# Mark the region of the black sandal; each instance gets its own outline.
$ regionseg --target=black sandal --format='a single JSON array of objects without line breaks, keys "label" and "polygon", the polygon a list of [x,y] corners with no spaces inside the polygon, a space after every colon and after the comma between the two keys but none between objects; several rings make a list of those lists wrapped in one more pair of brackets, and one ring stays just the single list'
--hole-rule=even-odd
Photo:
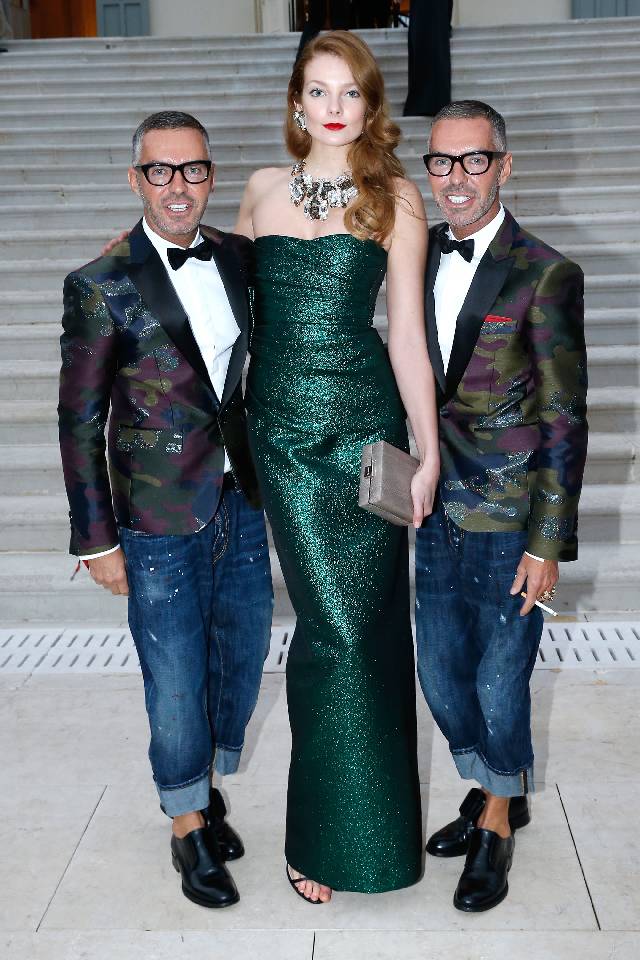
[{"label": "black sandal", "polygon": [[288,881],[298,896],[299,896],[307,903],[314,905],[322,904],[325,901],[317,900],[313,900],[307,897],[298,889],[297,884],[309,881],[307,877],[302,876],[296,879],[292,877],[289,871],[289,866],[287,863],[285,868]]}]

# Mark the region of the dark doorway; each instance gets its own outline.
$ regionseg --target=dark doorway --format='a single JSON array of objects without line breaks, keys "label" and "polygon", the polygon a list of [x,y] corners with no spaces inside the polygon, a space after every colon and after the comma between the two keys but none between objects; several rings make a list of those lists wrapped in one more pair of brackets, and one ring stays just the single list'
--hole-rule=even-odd
[{"label": "dark doorway", "polygon": [[31,37],[36,38],[53,38],[95,36],[97,32],[96,11],[96,0],[30,0]]}]

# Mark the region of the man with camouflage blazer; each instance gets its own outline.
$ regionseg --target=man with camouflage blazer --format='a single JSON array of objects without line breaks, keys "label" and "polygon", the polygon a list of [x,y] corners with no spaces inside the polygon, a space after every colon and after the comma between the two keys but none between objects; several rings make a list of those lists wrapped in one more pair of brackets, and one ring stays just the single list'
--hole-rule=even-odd
[{"label": "man with camouflage blazer", "polygon": [[248,285],[252,245],[244,238],[199,225],[214,185],[208,134],[193,116],[165,111],[147,118],[134,134],[130,186],[143,202],[144,217],[112,251],[65,278],[59,416],[60,444],[71,519],[71,552],[86,560],[93,579],[116,594],[128,594],[130,626],[141,664],[151,735],[149,755],[162,810],[174,820],[170,851],[186,897],[205,907],[223,907],[238,901],[238,892],[224,862],[243,855],[243,843],[225,819],[223,795],[209,784],[213,766],[221,775],[237,770],[246,725],[255,705],[270,637],[272,591],[266,530],[248,446],[241,384],[250,324]]},{"label": "man with camouflage blazer", "polygon": [[499,190],[512,172],[504,119],[488,105],[470,100],[449,104],[434,118],[426,164],[434,197],[447,222],[431,230],[425,304],[429,351],[439,393],[441,449],[439,502],[416,536],[416,616],[419,678],[431,712],[447,740],[460,776],[480,783],[464,799],[459,816],[428,839],[427,852],[439,857],[467,856],[454,899],[454,907],[471,913],[489,909],[505,899],[514,849],[513,830],[530,822],[527,793],[534,788],[529,684],[544,621],[535,601],[551,599],[558,577],[558,562],[577,558],[577,513],[587,446],[586,400],[587,380],[583,320],[583,274],[578,266],[523,229],[500,203]]}]

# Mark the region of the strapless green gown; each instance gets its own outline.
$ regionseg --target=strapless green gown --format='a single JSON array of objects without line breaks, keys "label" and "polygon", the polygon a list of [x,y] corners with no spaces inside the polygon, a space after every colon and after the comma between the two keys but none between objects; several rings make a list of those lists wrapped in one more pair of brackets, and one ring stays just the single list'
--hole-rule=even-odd
[{"label": "strapless green gown", "polygon": [[358,495],[362,445],[382,439],[408,450],[405,415],[386,351],[372,323],[376,298],[386,270],[386,251],[376,243],[340,233],[310,241],[284,236],[263,236],[256,240],[256,323],[251,342],[247,394],[251,447],[274,540],[297,622],[287,663],[287,692],[292,741],[286,824],[286,860],[295,870],[334,889],[374,893],[408,886],[420,879],[422,846],[420,801],[416,751],[415,677],[410,619],[407,532],[358,507]]}]

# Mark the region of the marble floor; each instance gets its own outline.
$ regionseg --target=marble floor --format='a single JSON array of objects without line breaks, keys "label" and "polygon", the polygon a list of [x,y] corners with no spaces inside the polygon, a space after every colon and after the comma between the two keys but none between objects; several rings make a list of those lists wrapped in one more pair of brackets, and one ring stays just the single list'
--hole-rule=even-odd
[{"label": "marble floor", "polygon": [[[146,722],[139,676],[7,675],[0,678],[0,743],[3,813],[0,829],[0,957],[4,960],[313,960],[575,960],[637,960],[640,954],[640,845],[636,823],[640,781],[640,670],[561,670],[535,670],[532,683],[538,780],[531,826],[519,833],[508,898],[491,912],[469,916],[455,911],[450,903],[462,863],[427,858],[423,880],[411,889],[383,895],[336,894],[331,904],[313,909],[294,896],[284,877],[283,820],[289,741],[283,674],[267,674],[239,773],[224,780],[231,820],[245,840],[248,856],[232,865],[242,901],[230,909],[215,912],[194,906],[183,897],[170,862],[168,823],[158,809],[146,759]],[[420,758],[427,832],[451,818],[464,794],[442,739],[419,696]]]}]

